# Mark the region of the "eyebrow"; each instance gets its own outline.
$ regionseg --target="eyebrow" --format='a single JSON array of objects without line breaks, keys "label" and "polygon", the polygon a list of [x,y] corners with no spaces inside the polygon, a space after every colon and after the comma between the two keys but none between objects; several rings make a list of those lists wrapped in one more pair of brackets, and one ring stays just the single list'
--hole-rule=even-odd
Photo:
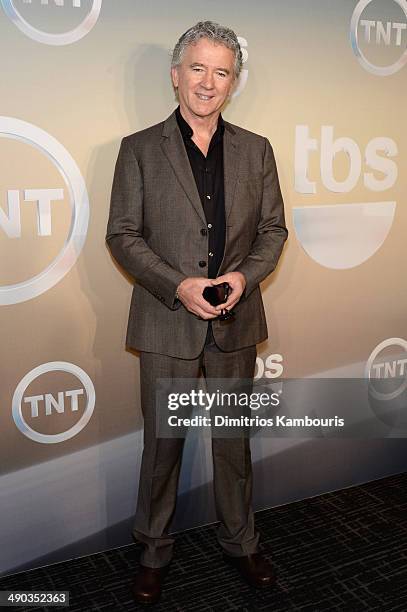
[{"label": "eyebrow", "polygon": [[[191,69],[193,67],[205,67],[205,65],[201,63],[197,62],[195,62],[190,65]],[[217,67],[216,70],[219,70],[226,73],[226,74],[230,74],[230,72],[228,69],[221,67]]]}]

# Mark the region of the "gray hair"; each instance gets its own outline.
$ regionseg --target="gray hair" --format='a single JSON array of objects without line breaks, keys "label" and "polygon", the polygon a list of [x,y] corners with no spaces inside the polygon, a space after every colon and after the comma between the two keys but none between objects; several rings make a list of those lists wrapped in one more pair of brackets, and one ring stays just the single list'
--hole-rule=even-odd
[{"label": "gray hair", "polygon": [[201,38],[206,38],[214,42],[222,44],[234,52],[235,60],[234,68],[235,78],[238,78],[241,70],[243,61],[241,48],[237,37],[235,33],[232,29],[222,26],[217,23],[210,21],[201,21],[187,30],[179,39],[173,51],[171,65],[171,67],[176,67],[180,65],[186,48],[191,44],[196,44]]}]

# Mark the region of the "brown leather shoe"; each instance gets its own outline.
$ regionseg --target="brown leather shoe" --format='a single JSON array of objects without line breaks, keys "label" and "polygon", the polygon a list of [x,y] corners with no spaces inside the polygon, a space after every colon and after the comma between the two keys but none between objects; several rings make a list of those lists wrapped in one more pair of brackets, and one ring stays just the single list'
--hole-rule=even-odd
[{"label": "brown leather shoe", "polygon": [[158,602],[160,598],[162,589],[162,585],[165,577],[168,572],[169,566],[154,568],[147,567],[140,564],[139,572],[137,573],[132,586],[132,592],[137,603],[144,604],[153,604]]},{"label": "brown leather shoe", "polygon": [[245,556],[235,557],[223,553],[224,561],[236,568],[244,579],[248,584],[257,588],[262,588],[271,586],[276,581],[271,563],[264,559],[260,553],[256,553]]}]

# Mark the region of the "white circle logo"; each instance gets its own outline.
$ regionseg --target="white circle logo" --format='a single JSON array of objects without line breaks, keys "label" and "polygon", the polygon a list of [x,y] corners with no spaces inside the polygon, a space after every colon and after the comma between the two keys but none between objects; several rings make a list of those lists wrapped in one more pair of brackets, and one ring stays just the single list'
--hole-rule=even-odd
[{"label": "white circle logo", "polygon": [[[374,0],[360,0],[356,6],[351,19],[350,34],[352,48],[359,62],[366,70],[375,75],[382,76],[389,76],[399,71],[407,63],[407,46],[404,50],[398,60],[391,64],[386,66],[379,66],[369,61],[361,49],[360,42],[358,36],[358,29],[360,22],[364,26],[367,39],[371,40],[372,30],[376,30],[376,40],[384,40],[385,44],[389,44],[392,35],[396,37],[396,45],[401,47],[401,42],[402,36],[406,34],[406,23],[392,23],[389,21],[384,24],[380,21],[368,20],[361,20],[361,16],[365,8]],[[407,22],[407,0],[393,0],[403,11]]]},{"label": "white circle logo", "polygon": [[[82,22],[76,27],[66,32],[60,33],[50,33],[36,28],[27,22],[15,6],[16,0],[0,0],[5,12],[15,25],[19,29],[30,38],[38,42],[54,46],[67,45],[76,42],[84,37],[95,25],[99,17],[102,3],[102,0],[93,0],[92,5],[90,10]],[[81,5],[80,0],[73,1],[73,6],[80,7]],[[64,1],[60,0],[59,5],[63,7]]]},{"label": "white circle logo", "polygon": [[[79,367],[71,363],[65,362],[49,362],[35,368],[25,375],[15,390],[12,402],[12,411],[15,424],[22,433],[29,438],[37,442],[47,444],[58,443],[70,439],[79,433],[88,423],[93,413],[95,405],[95,391],[94,386],[89,376]],[[44,434],[36,431],[28,425],[23,415],[22,408],[22,402],[24,393],[29,385],[37,378],[43,374],[56,371],[60,371],[76,376],[82,384],[86,392],[87,400],[86,407],[81,417],[71,428],[64,432],[56,434]]]},{"label": "white circle logo", "polygon": [[[367,362],[365,370],[365,377],[371,382],[369,389],[372,396],[379,400],[393,400],[402,394],[407,389],[407,341],[401,338],[390,338],[381,342],[372,352]],[[402,379],[398,388],[386,392],[380,391],[374,387],[374,380],[399,379]],[[383,351],[391,347],[401,348],[404,354],[400,355],[390,356],[381,360],[381,362],[377,363],[377,358]]]},{"label": "white circle logo", "polygon": [[66,149],[53,137],[41,129],[29,123],[13,118],[0,116],[0,137],[12,138],[33,146],[52,161],[62,176],[68,188],[70,205],[72,212],[72,218],[68,237],[61,251],[46,269],[32,278],[19,283],[0,287],[0,305],[8,305],[23,302],[38,296],[54,286],[66,275],[76,262],[83,247],[86,237],[89,219],[89,201],[85,183],[76,163]]}]

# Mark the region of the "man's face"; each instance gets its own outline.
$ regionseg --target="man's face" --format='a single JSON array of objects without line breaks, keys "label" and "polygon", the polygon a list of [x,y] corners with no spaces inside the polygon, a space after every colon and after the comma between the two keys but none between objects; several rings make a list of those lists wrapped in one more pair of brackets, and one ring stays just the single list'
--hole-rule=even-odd
[{"label": "man's face", "polygon": [[234,71],[234,52],[222,44],[215,43],[206,38],[202,38],[195,44],[190,44],[185,50],[181,64],[171,70],[172,79],[174,87],[178,87],[178,94],[181,109],[185,118],[192,117],[206,117],[219,114],[224,103],[232,91],[235,82]]}]

